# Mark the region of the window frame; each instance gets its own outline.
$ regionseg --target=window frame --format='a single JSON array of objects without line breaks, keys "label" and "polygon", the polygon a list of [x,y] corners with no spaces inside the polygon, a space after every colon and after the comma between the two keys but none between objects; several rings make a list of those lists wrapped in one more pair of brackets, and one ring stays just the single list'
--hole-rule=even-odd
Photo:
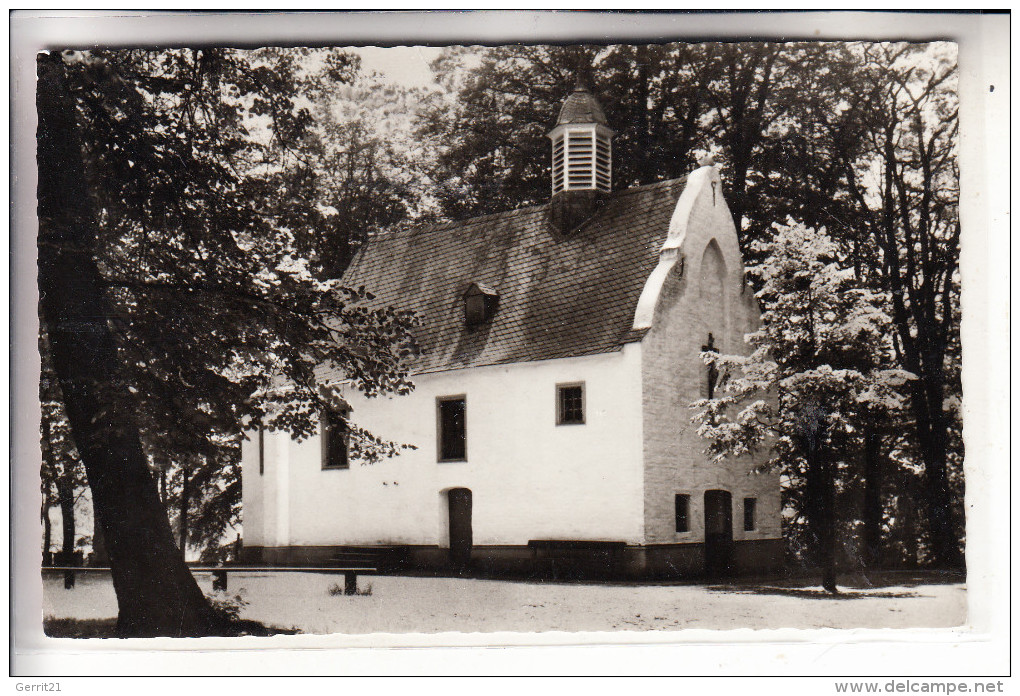
[{"label": "window frame", "polygon": [[[585,425],[587,421],[586,386],[584,381],[557,383],[555,392],[556,406],[556,426]],[[563,390],[571,388],[579,388],[581,393],[581,413],[580,420],[572,420],[568,421],[564,420],[564,413]]]},{"label": "window frame", "polygon": [[[467,401],[466,394],[459,394],[436,397],[436,455],[437,463],[445,463],[468,462],[467,407]],[[463,403],[462,444],[463,456],[456,458],[444,458],[443,421],[443,404],[458,401]]]},{"label": "window frame", "polygon": [[[465,309],[465,323],[467,327],[473,328],[485,323],[487,320],[486,296],[481,292],[475,293],[465,293],[464,299]],[[472,311],[473,304],[477,311]]]},{"label": "window frame", "polygon": [[[498,308],[499,300],[499,293],[485,285],[475,282],[470,285],[464,292],[461,297],[464,315],[464,325],[470,330],[474,330],[491,323]],[[471,303],[479,303],[477,307],[479,311],[474,313],[468,310]]]},{"label": "window frame", "polygon": [[[346,426],[346,422],[350,415],[350,411],[343,409],[323,412],[320,417],[321,463],[321,470],[350,470],[349,438],[348,438],[349,430]],[[343,451],[344,455],[342,464],[333,464],[330,458],[332,438],[338,425],[342,428],[340,432],[344,442]],[[332,421],[330,416],[337,416],[341,419],[339,423]]]},{"label": "window frame", "polygon": [[[757,531],[757,497],[743,497],[743,531],[748,532]],[[750,521],[750,526],[747,525]]]},{"label": "window frame", "polygon": [[265,474],[265,427],[260,423],[257,433],[257,443],[258,447],[257,449],[259,469],[259,475],[262,476]]},{"label": "window frame", "polygon": [[[674,493],[674,529],[676,534],[688,534],[692,531],[691,526],[691,505],[692,495],[686,492]],[[679,504],[682,499],[685,503],[684,508],[684,529],[679,529],[680,516],[679,513]]]}]

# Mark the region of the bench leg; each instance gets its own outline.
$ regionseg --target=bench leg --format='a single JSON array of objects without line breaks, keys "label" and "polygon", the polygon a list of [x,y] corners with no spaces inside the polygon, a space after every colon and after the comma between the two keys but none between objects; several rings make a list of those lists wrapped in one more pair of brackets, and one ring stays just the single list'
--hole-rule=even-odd
[{"label": "bench leg", "polygon": [[72,570],[64,570],[64,588],[68,590],[75,588],[76,577],[76,573]]},{"label": "bench leg", "polygon": [[213,573],[213,591],[218,590],[227,591],[227,570],[215,570]]},{"label": "bench leg", "polygon": [[357,574],[354,572],[348,571],[344,573],[344,595],[353,595],[357,594]]}]

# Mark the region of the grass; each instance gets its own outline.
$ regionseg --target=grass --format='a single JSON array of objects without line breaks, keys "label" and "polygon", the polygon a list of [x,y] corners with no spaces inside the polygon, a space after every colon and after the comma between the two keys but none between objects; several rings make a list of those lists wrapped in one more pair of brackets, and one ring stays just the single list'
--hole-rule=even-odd
[{"label": "grass", "polygon": [[[54,638],[117,638],[116,625],[118,619],[77,619],[46,617],[43,621],[44,634]],[[236,619],[229,623],[227,629],[219,635],[230,637],[252,636],[265,637],[276,635],[291,635],[299,633],[298,629],[268,626],[254,620]]]}]

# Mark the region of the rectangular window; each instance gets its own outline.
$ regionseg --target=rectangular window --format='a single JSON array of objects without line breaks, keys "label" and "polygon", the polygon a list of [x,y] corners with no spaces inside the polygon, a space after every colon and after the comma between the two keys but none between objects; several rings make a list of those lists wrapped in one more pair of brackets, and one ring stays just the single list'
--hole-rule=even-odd
[{"label": "rectangular window", "polygon": [[260,475],[264,475],[265,467],[265,429],[260,425],[257,436],[258,440],[258,451],[259,473]]},{"label": "rectangular window", "polygon": [[485,322],[486,318],[484,296],[479,294],[465,296],[465,306],[466,324],[469,326],[476,326]]},{"label": "rectangular window", "polygon": [[675,528],[677,533],[690,532],[689,519],[689,508],[690,496],[686,494],[677,494],[675,497]]},{"label": "rectangular window", "polygon": [[325,413],[321,420],[322,446],[322,469],[349,469],[348,443],[347,412],[335,411]]},{"label": "rectangular window", "polygon": [[438,461],[466,461],[466,398],[462,396],[456,397],[442,397],[437,400],[438,440]]},{"label": "rectangular window", "polygon": [[557,385],[557,425],[572,424],[585,424],[584,383],[574,384],[563,384]]},{"label": "rectangular window", "polygon": [[754,531],[756,528],[756,498],[744,498],[743,504],[744,520],[744,531]]}]

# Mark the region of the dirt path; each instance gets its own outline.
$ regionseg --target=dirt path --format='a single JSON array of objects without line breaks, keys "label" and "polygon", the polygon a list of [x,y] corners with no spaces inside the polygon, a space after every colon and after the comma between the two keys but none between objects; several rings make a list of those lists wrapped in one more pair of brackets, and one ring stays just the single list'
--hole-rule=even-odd
[{"label": "dirt path", "polygon": [[[230,595],[240,594],[248,603],[241,615],[275,626],[294,627],[305,633],[556,631],[674,630],[689,628],[717,629],[953,627],[966,623],[966,592],[964,582],[930,575],[883,575],[880,583],[860,581],[837,597],[828,596],[817,586],[795,581],[714,585],[652,585],[519,582],[475,579],[400,577],[374,577],[361,579],[362,589],[371,586],[371,594],[356,596],[331,595],[329,589],[338,577],[324,574],[284,573],[270,575],[230,576]],[[72,591],[64,590],[60,578],[44,579],[44,615],[60,618],[107,618],[116,615],[116,601],[108,576],[83,576]],[[208,592],[210,580],[203,578],[199,581]]]}]

